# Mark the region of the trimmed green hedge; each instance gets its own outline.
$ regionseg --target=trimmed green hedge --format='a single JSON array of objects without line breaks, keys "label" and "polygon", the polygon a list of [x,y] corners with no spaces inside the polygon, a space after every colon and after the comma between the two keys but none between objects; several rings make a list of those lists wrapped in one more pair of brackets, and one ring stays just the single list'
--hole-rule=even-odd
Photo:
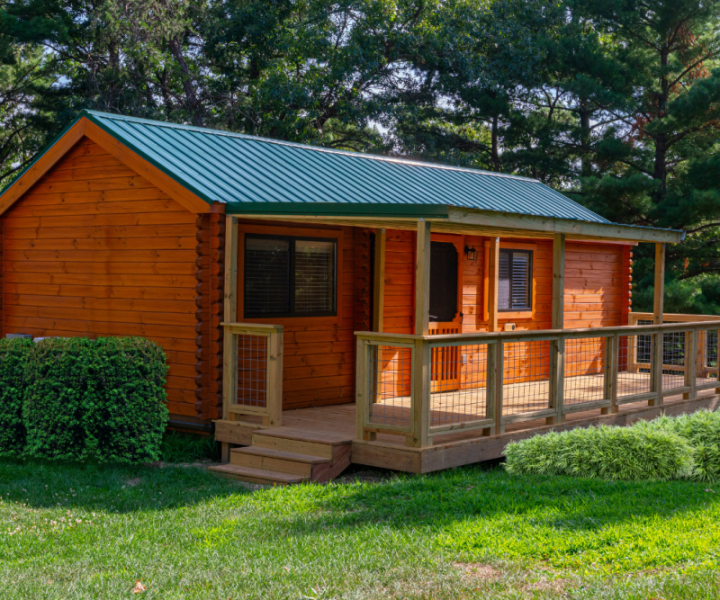
[{"label": "trimmed green hedge", "polygon": [[560,433],[552,432],[509,444],[505,450],[507,461],[505,466],[508,472],[520,474],[561,475],[610,479],[635,480],[666,480],[674,478],[681,474],[690,474],[692,467],[692,451],[688,442],[676,434],[639,424],[632,427],[592,427],[585,429],[575,429]]},{"label": "trimmed green hedge", "polygon": [[720,412],[702,411],[677,417],[661,417],[649,422],[639,422],[630,427],[594,427],[540,435],[518,442],[510,443],[505,450],[506,468],[509,472],[519,474],[562,475],[631,480],[662,480],[684,478],[711,482],[720,480]]},{"label": "trimmed green hedge", "polygon": [[699,481],[713,482],[720,480],[720,413],[703,410],[691,414],[683,415],[673,418],[661,417],[648,424],[662,430],[676,434],[688,441],[692,447],[693,455],[693,461],[692,478]]},{"label": "trimmed green hedge", "polygon": [[30,353],[35,346],[31,339],[0,339],[0,456],[7,456],[16,457],[22,455],[26,444],[26,431],[22,413],[25,386],[25,367]]},{"label": "trimmed green hedge", "polygon": [[13,454],[53,460],[92,460],[134,463],[157,460],[168,416],[164,387],[167,368],[163,349],[145,338],[100,338],[95,341],[84,338],[51,338],[34,343],[21,340],[8,342],[24,349],[24,354],[0,352],[0,374],[11,370],[22,384],[14,394],[1,394],[0,414],[15,412],[17,422],[18,405],[22,408],[21,426],[10,442]]}]

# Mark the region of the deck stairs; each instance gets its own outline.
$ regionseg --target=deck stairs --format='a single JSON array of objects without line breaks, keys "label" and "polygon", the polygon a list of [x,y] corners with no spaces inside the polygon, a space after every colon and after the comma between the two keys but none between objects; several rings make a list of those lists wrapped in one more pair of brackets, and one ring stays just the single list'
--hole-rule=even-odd
[{"label": "deck stairs", "polygon": [[305,481],[320,482],[330,481],[342,473],[350,464],[351,441],[345,436],[328,432],[310,431],[285,427],[258,429],[252,433],[252,445],[243,447],[233,448],[230,453],[230,463],[212,467],[212,471],[229,478],[265,485],[286,485],[300,483]]}]

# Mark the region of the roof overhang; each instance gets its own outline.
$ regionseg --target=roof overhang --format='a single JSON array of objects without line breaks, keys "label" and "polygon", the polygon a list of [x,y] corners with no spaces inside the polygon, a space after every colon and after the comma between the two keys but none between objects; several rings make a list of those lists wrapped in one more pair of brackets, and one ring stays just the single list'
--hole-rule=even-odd
[{"label": "roof overhang", "polygon": [[450,233],[470,235],[550,239],[556,234],[565,234],[569,239],[623,242],[680,243],[686,235],[681,231],[632,226],[609,223],[591,222],[451,207],[436,205],[362,205],[315,203],[292,204],[286,203],[269,205],[260,210],[258,203],[231,203],[226,206],[226,214],[241,217],[264,220],[302,221],[307,223],[407,230],[416,230],[419,218],[431,222],[433,231],[440,233]]},{"label": "roof overhang", "polygon": [[454,208],[450,208],[448,218],[443,224],[438,224],[438,228],[446,227],[461,228],[465,226],[478,230],[512,232],[525,231],[549,235],[564,234],[575,239],[589,239],[640,242],[669,243],[679,243],[685,239],[685,231],[642,227],[610,223],[592,222],[553,218],[539,216]]},{"label": "roof overhang", "polygon": [[102,147],[110,154],[155,185],[165,193],[193,213],[206,213],[213,212],[213,205],[202,198],[186,185],[165,172],[129,144],[108,133],[103,127],[90,117],[82,115],[59,134],[48,146],[0,195],[0,216],[10,208],[85,136]]}]

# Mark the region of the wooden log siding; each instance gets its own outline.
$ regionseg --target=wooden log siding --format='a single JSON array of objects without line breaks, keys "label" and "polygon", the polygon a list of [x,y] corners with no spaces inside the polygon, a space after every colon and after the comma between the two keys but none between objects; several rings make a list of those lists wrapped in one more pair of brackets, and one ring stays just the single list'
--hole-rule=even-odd
[{"label": "wooden log siding", "polygon": [[362,229],[354,229],[354,238],[355,272],[354,276],[355,288],[355,331],[370,331],[372,326],[372,278],[371,255],[371,243],[370,230]]},{"label": "wooden log siding", "polygon": [[[237,321],[284,325],[283,344],[283,410],[354,402],[355,350],[354,334],[358,317],[355,299],[359,297],[356,293],[355,273],[356,255],[356,229],[352,227],[306,226],[283,222],[268,226],[261,222],[239,219],[239,226],[238,296],[239,300]],[[242,310],[243,276],[242,241],[244,233],[262,234],[305,235],[309,237],[338,237],[340,252],[338,256],[338,317],[302,318],[293,317],[244,319]]]},{"label": "wooden log siding", "polygon": [[195,407],[199,416],[204,419],[216,419],[222,416],[222,364],[223,330],[221,324],[224,313],[223,301],[225,248],[225,215],[213,213],[198,216],[196,221],[197,231],[196,314],[197,323],[196,328],[196,399]]},{"label": "wooden log siding", "polygon": [[196,393],[196,317],[197,233],[196,216],[117,160],[96,144],[84,137],[73,149],[0,219],[4,232],[3,333],[28,333],[37,336],[145,336],[161,344],[166,351],[169,367],[167,382],[168,406],[171,414],[199,418],[209,414],[205,408],[198,409]]},{"label": "wooden log siding", "polygon": [[[631,246],[615,244],[566,242],[564,327],[569,328],[599,327],[627,325],[630,308],[631,264],[632,258]],[[387,230],[385,310],[385,331],[389,333],[413,333],[414,311],[414,289],[413,278],[415,254],[414,232]],[[533,311],[525,313],[499,313],[500,331],[509,322],[515,323],[518,330],[550,329],[552,324],[552,241],[501,238],[502,244],[527,244],[530,240],[535,246],[533,258]],[[478,259],[472,262],[461,256],[463,273],[463,333],[475,333],[488,330],[488,321],[485,315],[485,237],[465,236],[465,244],[478,250]],[[536,342],[534,347],[527,344],[507,345],[505,352],[505,364],[518,366],[513,373],[508,366],[504,374],[513,377],[513,383],[548,377],[549,360],[531,370],[526,365],[530,364],[530,352],[549,357],[549,342]],[[581,359],[578,352],[571,353],[566,366],[568,375],[595,372],[603,366],[604,346],[601,340],[592,340],[583,345]],[[402,382],[398,376],[399,362],[403,360],[402,352],[384,356],[381,393],[409,395],[409,373]],[[461,387],[467,387],[485,379],[485,363],[468,348],[463,351],[467,362],[460,369]]]}]

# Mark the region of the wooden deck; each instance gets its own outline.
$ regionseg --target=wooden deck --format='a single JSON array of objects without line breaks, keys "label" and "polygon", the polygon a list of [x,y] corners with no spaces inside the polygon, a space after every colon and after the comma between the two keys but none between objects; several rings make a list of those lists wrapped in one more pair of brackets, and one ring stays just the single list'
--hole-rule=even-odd
[{"label": "wooden deck", "polygon": [[[564,423],[547,426],[544,419],[509,424],[502,435],[482,436],[480,431],[455,431],[435,436],[431,448],[406,448],[404,436],[380,433],[374,441],[358,440],[356,434],[356,405],[350,404],[285,411],[282,416],[282,427],[260,428],[226,422],[218,422],[218,430],[227,436],[232,427],[235,443],[251,445],[262,437],[265,446],[280,451],[300,452],[315,445],[328,444],[337,449],[344,445],[351,449],[347,463],[353,463],[417,473],[423,473],[500,458],[507,443],[542,433],[602,424],[615,425],[628,425],[638,420],[654,418],[664,413],[670,415],[692,412],[705,408],[712,410],[720,409],[720,397],[713,389],[698,393],[698,398],[687,400],[681,395],[666,397],[662,407],[648,406],[647,400],[619,405],[617,413],[602,415],[599,409],[579,410],[568,415]],[[431,398],[431,420],[436,424],[455,420],[475,420],[484,414],[484,398],[478,389],[458,392],[433,394]],[[506,386],[507,408],[509,414],[546,408],[547,382],[538,381]],[[572,384],[567,388],[579,398],[591,399],[602,391],[602,375],[570,378]],[[392,398],[391,402],[373,405],[378,414],[385,413],[395,421],[409,418],[409,398]],[[619,379],[618,396],[641,393],[648,380],[647,374],[622,373]],[[273,445],[266,442],[275,438]],[[707,384],[707,378],[698,382]],[[674,384],[669,380],[667,388]],[[336,467],[332,475],[338,475]]]}]

